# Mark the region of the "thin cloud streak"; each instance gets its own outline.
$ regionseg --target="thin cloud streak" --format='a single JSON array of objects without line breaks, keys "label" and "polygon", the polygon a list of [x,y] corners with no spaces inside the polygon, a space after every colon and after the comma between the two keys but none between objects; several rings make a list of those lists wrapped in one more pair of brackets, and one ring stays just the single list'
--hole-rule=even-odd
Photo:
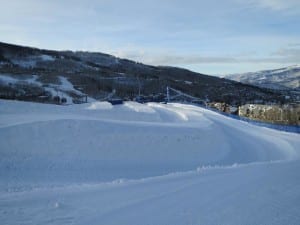
[{"label": "thin cloud streak", "polygon": [[285,13],[296,13],[300,11],[300,4],[299,0],[251,0],[247,1],[247,3],[243,0],[236,0],[239,2],[243,4],[246,4],[250,5],[253,7],[259,7],[264,9],[268,9]]},{"label": "thin cloud streak", "polygon": [[271,64],[275,63],[282,64],[290,63],[292,64],[296,64],[300,62],[300,49],[280,49],[272,55],[267,57],[250,57],[240,56],[242,57],[237,56],[233,57],[227,56],[220,57],[216,56],[185,55],[173,54],[163,54],[155,55],[146,53],[142,51],[138,52],[132,52],[134,51],[128,52],[116,53],[117,56],[123,58],[127,58],[144,63],[154,65],[174,65],[172,66],[181,65],[214,64],[227,64],[250,63],[267,63]]}]

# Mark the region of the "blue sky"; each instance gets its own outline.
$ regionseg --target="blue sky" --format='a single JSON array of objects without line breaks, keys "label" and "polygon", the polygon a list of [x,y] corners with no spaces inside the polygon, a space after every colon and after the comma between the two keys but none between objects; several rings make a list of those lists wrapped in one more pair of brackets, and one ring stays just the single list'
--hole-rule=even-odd
[{"label": "blue sky", "polygon": [[300,63],[300,0],[211,0],[207,1],[197,0],[154,0],[150,1],[138,0],[119,1],[115,0],[24,0],[14,0],[6,1],[0,0],[2,10],[0,16],[0,41],[50,49],[99,51],[153,65],[166,65],[184,67],[198,72],[215,75],[244,72],[276,68]]}]

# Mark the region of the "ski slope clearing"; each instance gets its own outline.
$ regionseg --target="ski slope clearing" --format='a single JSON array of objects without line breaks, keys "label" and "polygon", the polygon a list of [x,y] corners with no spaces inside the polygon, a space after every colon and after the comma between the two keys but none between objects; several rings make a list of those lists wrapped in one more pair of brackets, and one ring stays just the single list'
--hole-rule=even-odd
[{"label": "ski slope clearing", "polygon": [[278,131],[256,126],[229,118],[208,110],[190,105],[149,103],[144,105],[132,102],[114,106],[106,102],[96,102],[79,105],[60,106],[13,101],[0,100],[0,221],[4,224],[126,224],[130,225],[151,224],[159,225],[172,224],[237,224],[260,224],[300,224],[300,135]]},{"label": "ski slope clearing", "polygon": [[[75,89],[73,85],[66,77],[62,76],[58,76],[58,80],[59,84],[49,83],[44,83],[40,81],[39,80],[39,76],[37,75],[28,75],[23,77],[19,77],[7,74],[0,74],[0,84],[2,84],[5,86],[9,86],[22,85],[29,86],[31,85],[36,86],[42,88],[47,92],[48,92],[53,96],[61,95],[60,96],[60,97],[64,97],[66,100],[66,104],[73,104],[73,98],[69,95],[71,94],[79,96],[85,96],[85,94],[80,91]],[[87,97],[88,102],[93,102],[95,101],[92,97]]]}]

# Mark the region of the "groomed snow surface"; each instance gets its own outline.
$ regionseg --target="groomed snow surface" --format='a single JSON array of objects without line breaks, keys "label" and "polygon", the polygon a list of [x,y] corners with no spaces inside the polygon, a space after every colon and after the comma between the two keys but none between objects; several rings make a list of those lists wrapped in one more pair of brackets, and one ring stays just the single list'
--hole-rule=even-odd
[{"label": "groomed snow surface", "polygon": [[61,106],[0,100],[0,223],[4,225],[44,225],[48,224],[117,225],[284,225],[300,225],[300,134],[287,133],[256,126],[229,118],[208,110],[189,105],[148,103],[143,105],[129,101],[122,105],[113,106],[106,102],[97,102],[79,105]]}]

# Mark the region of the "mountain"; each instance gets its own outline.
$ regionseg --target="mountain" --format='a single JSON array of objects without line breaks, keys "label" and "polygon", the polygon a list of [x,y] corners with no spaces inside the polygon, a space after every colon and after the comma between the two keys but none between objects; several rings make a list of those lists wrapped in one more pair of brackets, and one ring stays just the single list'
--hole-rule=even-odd
[{"label": "mountain", "polygon": [[226,79],[193,72],[185,69],[172,67],[160,66],[151,66],[106,54],[78,51],[60,51],[46,50],[3,43],[0,42],[0,98],[48,102],[56,102],[58,97],[62,98],[69,103],[81,101],[82,97],[86,96],[90,99],[102,100],[112,95],[116,98],[121,98],[124,100],[131,100],[138,96],[145,101],[163,101],[166,97],[166,86],[170,87],[200,100],[212,102],[214,101],[223,102],[234,105],[240,105],[245,103],[249,103],[259,100],[265,102],[280,102],[293,101],[293,96],[287,100],[284,93],[244,84]]},{"label": "mountain", "polygon": [[291,66],[283,68],[272,70],[267,70],[255,72],[245,73],[239,74],[235,74],[224,76],[228,79],[229,79],[247,84],[255,85],[260,87],[274,89],[282,90],[286,90],[290,89],[300,91],[300,65],[293,65],[295,66]]}]

